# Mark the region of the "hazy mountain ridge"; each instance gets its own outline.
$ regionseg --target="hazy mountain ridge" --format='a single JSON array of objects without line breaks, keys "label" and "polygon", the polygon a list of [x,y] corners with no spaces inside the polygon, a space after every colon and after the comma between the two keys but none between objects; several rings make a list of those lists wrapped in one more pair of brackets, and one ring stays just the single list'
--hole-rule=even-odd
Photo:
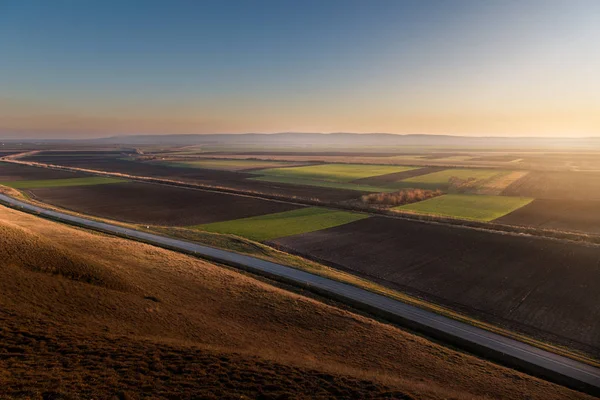
[{"label": "hazy mountain ridge", "polygon": [[234,134],[201,134],[147,135],[129,135],[90,139],[40,139],[4,140],[8,143],[21,142],[50,143],[107,144],[130,145],[178,145],[182,146],[193,145],[261,145],[266,147],[287,146],[294,147],[329,146],[355,147],[368,146],[454,146],[477,147],[542,147],[579,148],[600,147],[600,137],[576,138],[516,137],[475,137],[444,135],[372,133],[367,134],[349,133],[306,133],[285,132],[270,134],[256,133]]}]

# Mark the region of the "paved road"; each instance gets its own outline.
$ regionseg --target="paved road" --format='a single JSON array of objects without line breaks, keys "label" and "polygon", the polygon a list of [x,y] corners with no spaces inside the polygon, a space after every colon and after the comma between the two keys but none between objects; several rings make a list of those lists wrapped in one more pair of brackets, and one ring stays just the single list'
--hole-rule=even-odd
[{"label": "paved road", "polygon": [[302,286],[380,315],[395,322],[399,322],[484,356],[544,378],[600,396],[600,369],[540,349],[427,311],[369,291],[289,267],[248,256],[234,253],[197,244],[78,217],[46,209],[26,203],[0,193],[1,203],[46,217],[137,240],[193,254],[226,264]]}]

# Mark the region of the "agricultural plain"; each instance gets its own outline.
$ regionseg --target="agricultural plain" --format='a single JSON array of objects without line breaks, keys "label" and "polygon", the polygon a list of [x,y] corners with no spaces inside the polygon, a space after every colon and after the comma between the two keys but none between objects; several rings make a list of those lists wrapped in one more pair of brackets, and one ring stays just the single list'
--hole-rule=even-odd
[{"label": "agricultural plain", "polygon": [[201,159],[203,160],[183,161],[177,161],[161,162],[158,164],[177,167],[198,168],[231,171],[240,171],[284,167],[298,165],[298,163],[281,161],[255,160],[239,160],[235,159],[231,160],[227,159]]},{"label": "agricultural plain", "polygon": [[[385,217],[371,217],[347,211],[362,195],[419,188],[441,190],[436,197],[393,208],[398,213],[428,215],[466,220],[590,233],[598,233],[595,223],[597,214],[594,182],[584,187],[585,179],[598,178],[595,173],[531,171],[509,166],[519,164],[518,158],[491,155],[477,162],[503,163],[503,168],[465,168],[458,165],[435,165],[442,162],[462,163],[467,159],[460,153],[419,154],[420,161],[430,160],[431,164],[383,165],[316,163],[291,156],[274,160],[218,159],[215,153],[209,158],[192,160],[190,154],[168,166],[157,161],[161,156],[144,153],[141,157],[114,153],[102,155],[40,153],[30,158],[56,164],[179,181],[242,191],[242,196],[155,184],[131,182],[89,186],[24,188],[38,200],[87,214],[134,223],[169,226],[188,235],[187,240],[200,240],[211,232],[222,234],[229,240],[241,240],[227,235],[236,235],[276,246],[446,307],[468,316],[600,358],[599,293],[594,274],[600,254],[596,246],[457,227],[465,222],[440,220],[432,224]],[[415,155],[378,155],[370,153],[369,158],[407,160]],[[279,201],[269,201],[256,197],[255,194],[277,194]],[[323,201],[327,208],[305,207],[314,200]],[[197,161],[198,165],[182,167],[176,163]],[[586,195],[588,200],[575,200],[570,197]],[[312,165],[293,166],[295,162],[306,162]],[[382,209],[387,213],[395,204]]]},{"label": "agricultural plain", "polygon": [[358,179],[407,171],[415,169],[411,167],[397,166],[345,164],[324,164],[319,165],[285,168],[265,169],[258,172],[260,175],[281,177],[285,177],[292,180],[296,178],[303,180],[318,180],[334,182],[350,182]]},{"label": "agricultural plain", "polygon": [[119,173],[140,176],[182,181],[188,183],[217,187],[224,187],[247,192],[290,198],[309,199],[317,199],[323,201],[341,201],[359,197],[362,193],[359,188],[351,186],[338,188],[332,187],[326,188],[300,184],[262,181],[253,180],[257,175],[240,171],[231,171],[163,165],[153,162],[144,162],[127,159],[112,153],[104,157],[97,155],[91,156],[72,154],[67,156],[61,155],[56,155],[52,152],[47,152],[24,158],[26,160],[49,164]]},{"label": "agricultural plain", "polygon": [[[551,211],[547,206],[537,209],[540,202],[533,202],[510,219],[510,212],[517,212],[515,205],[527,204],[527,199],[554,200],[553,210],[569,209],[572,201],[600,201],[600,189],[595,186],[600,180],[600,174],[589,172],[571,172],[511,170],[509,166],[519,166],[517,154],[481,155],[472,158],[505,163],[502,169],[457,168],[434,166],[414,166],[384,165],[382,161],[376,165],[350,164],[321,164],[281,168],[253,169],[264,163],[294,163],[293,153],[281,153],[276,160],[243,159],[238,157],[228,159],[219,154],[209,154],[210,158],[191,159],[188,154],[182,162],[198,162],[195,168],[159,164],[154,160],[160,156],[146,156],[150,161],[138,160],[135,155],[116,152],[43,152],[24,158],[36,161],[136,175],[168,179],[215,187],[222,187],[254,194],[263,194],[291,200],[316,200],[328,204],[354,201],[366,193],[391,192],[410,189],[414,187],[446,191],[454,195],[459,193],[507,197],[492,201],[488,198],[463,197],[464,200],[478,200],[447,206],[452,196],[432,202],[407,207],[406,212],[489,221],[503,216],[508,212],[507,218],[497,222],[526,226],[543,227],[537,216]],[[594,226],[585,227],[575,212],[567,214],[553,214],[548,217],[550,229],[595,233]],[[370,152],[346,154],[346,160],[368,155],[379,160],[417,156]],[[438,160],[461,156],[463,153],[433,152],[419,155],[420,159]],[[218,170],[208,168],[247,168],[247,172]],[[321,152],[322,157],[341,157],[339,152]],[[252,153],[252,157],[271,157],[272,153]],[[577,157],[573,156],[570,162],[574,163]],[[288,160],[282,159],[284,154],[288,155]],[[553,225],[552,220],[561,221]]]}]

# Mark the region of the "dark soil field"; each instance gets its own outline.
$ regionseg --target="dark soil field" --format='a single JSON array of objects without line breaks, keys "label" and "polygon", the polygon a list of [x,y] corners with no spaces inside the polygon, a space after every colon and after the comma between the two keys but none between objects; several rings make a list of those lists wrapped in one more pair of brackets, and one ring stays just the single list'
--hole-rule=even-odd
[{"label": "dark soil field", "polygon": [[393,288],[401,290],[501,326],[531,335],[538,338],[581,350],[596,357],[600,357],[600,248],[541,238],[514,236],[434,224],[377,217],[366,219],[326,230],[278,239],[277,244],[298,253],[308,255],[343,269],[349,270]]},{"label": "dark soil field", "polygon": [[586,200],[600,200],[600,172],[596,173],[592,172],[564,172],[554,171],[550,172],[532,171],[527,175],[508,186],[503,192],[504,195],[531,197],[545,199]]},{"label": "dark soil field", "polygon": [[324,201],[340,201],[358,198],[364,192],[326,188],[247,180],[256,177],[256,175],[238,172],[168,166],[144,162],[122,160],[115,157],[78,157],[74,156],[66,157],[40,154],[35,156],[23,159],[32,161],[66,166],[122,173],[139,176],[143,176],[177,180],[192,183],[217,187],[225,187],[240,190],[289,198],[318,199]]},{"label": "dark soil field", "polygon": [[376,186],[381,184],[394,183],[406,179],[414,177],[428,174],[441,171],[448,168],[442,167],[424,167],[412,170],[394,173],[359,179],[352,182],[358,184],[363,184]]},{"label": "dark soil field", "polygon": [[0,157],[2,157],[17,153],[19,151],[13,151],[7,150],[9,151],[4,151],[0,150]]},{"label": "dark soil field", "polygon": [[18,181],[25,180],[65,179],[82,177],[88,175],[65,171],[61,171],[44,168],[33,167],[5,162],[0,162],[0,182]]},{"label": "dark soil field", "polygon": [[538,199],[524,207],[494,221],[500,223],[513,225],[530,226],[565,231],[576,231],[595,234],[600,234],[600,201],[553,200],[542,199]]},{"label": "dark soil field", "polygon": [[133,223],[173,226],[185,226],[215,222],[293,210],[301,207],[291,204],[235,195],[136,182],[123,183],[88,186],[42,188],[28,190],[32,197],[56,206],[91,215]]},{"label": "dark soil field", "polygon": [[578,393],[455,351],[396,328],[264,283],[251,277],[183,255],[126,240],[90,233],[0,207],[0,399],[136,399],[147,398],[186,399],[485,399],[495,398],[559,400],[591,398]]},{"label": "dark soil field", "polygon": [[416,155],[417,153],[400,152],[358,151],[300,151],[250,151],[228,152],[217,152],[203,153],[206,154],[212,154],[221,156],[226,155],[238,156],[242,155],[249,156],[334,156],[357,157],[365,156],[380,157],[390,157],[402,155]]}]

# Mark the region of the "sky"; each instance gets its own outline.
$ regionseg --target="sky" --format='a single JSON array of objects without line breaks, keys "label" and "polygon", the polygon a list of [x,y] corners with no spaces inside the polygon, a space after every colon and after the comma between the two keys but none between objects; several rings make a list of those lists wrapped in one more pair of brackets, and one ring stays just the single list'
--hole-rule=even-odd
[{"label": "sky", "polygon": [[0,0],[0,138],[81,138],[131,134],[183,134],[265,132],[385,132],[403,134],[440,134],[478,136],[600,136],[600,1],[596,0],[240,0],[144,0]]}]

